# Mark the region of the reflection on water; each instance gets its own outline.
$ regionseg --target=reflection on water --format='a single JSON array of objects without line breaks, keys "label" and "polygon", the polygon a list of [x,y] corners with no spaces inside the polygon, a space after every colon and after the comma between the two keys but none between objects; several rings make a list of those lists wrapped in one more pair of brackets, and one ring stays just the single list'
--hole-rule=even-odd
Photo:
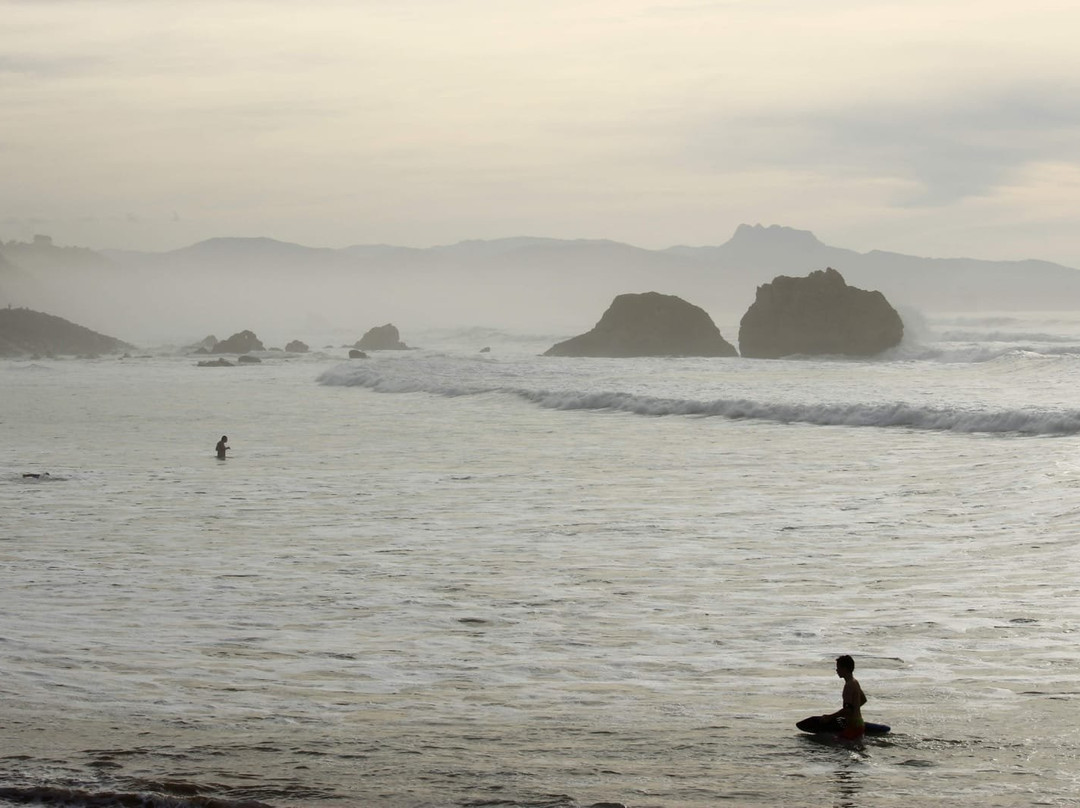
[{"label": "reflection on water", "polygon": [[834,776],[834,782],[836,794],[833,804],[837,808],[860,808],[859,796],[862,790],[862,776],[855,765],[838,766]]}]

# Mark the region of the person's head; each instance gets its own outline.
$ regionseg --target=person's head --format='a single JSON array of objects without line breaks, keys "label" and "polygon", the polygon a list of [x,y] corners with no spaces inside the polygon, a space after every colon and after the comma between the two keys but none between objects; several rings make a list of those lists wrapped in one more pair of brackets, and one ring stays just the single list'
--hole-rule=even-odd
[{"label": "person's head", "polygon": [[222,443],[223,442],[227,442],[228,440],[227,436],[223,435],[221,438]]},{"label": "person's head", "polygon": [[852,674],[855,666],[853,658],[849,655],[842,655],[836,658],[836,671],[839,676],[843,676],[846,674]]}]

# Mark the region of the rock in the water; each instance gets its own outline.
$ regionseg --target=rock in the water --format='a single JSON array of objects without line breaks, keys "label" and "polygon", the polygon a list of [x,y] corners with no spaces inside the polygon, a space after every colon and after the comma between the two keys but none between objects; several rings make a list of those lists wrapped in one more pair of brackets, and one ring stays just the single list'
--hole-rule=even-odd
[{"label": "rock in the water", "polygon": [[227,339],[215,344],[212,349],[212,353],[218,354],[223,353],[233,353],[242,354],[254,351],[261,351],[265,350],[264,346],[254,333],[248,330],[244,330],[233,335]]},{"label": "rock in the water", "polygon": [[398,330],[392,323],[372,328],[366,332],[362,338],[355,343],[355,348],[362,350],[408,350],[408,346],[400,340],[400,335]]},{"label": "rock in the water", "polygon": [[189,346],[184,349],[185,353],[205,354],[209,354],[218,343],[217,338],[213,335],[209,335],[199,342]]},{"label": "rock in the water", "polygon": [[624,294],[617,296],[594,328],[588,332],[555,345],[546,352],[546,356],[600,357],[687,356],[727,357],[737,356],[737,350],[724,339],[709,315],[702,309],[675,296],[649,292],[640,294]]},{"label": "rock in the water", "polygon": [[350,349],[348,355],[351,360],[356,358],[363,359],[367,359],[368,355],[364,352],[356,349]]},{"label": "rock in the water", "polygon": [[836,355],[871,356],[898,345],[903,338],[904,328],[900,316],[880,292],[863,290],[848,286],[839,272],[831,268],[812,272],[805,278],[778,276],[772,282],[758,287],[755,301],[740,321],[739,348],[742,356],[753,358],[775,358],[792,355]]},{"label": "rock in the water", "polygon": [[242,355],[237,358],[238,363],[245,364],[249,364],[260,363],[263,361],[261,359],[255,356],[249,355]]},{"label": "rock in the water", "polygon": [[198,367],[233,367],[234,364],[223,358],[217,358],[219,359],[200,361],[197,364]]},{"label": "rock in the water", "polygon": [[285,349],[286,352],[299,353],[305,353],[309,351],[309,346],[300,340],[293,340],[286,344]]},{"label": "rock in the water", "polygon": [[118,339],[104,335],[56,316],[22,308],[0,308],[0,356],[39,355],[67,355],[90,356],[132,350],[133,346]]}]

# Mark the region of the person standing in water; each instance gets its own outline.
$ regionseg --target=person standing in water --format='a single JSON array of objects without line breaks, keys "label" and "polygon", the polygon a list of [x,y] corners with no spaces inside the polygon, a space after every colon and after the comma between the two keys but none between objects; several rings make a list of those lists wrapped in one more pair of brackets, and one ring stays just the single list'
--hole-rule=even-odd
[{"label": "person standing in water", "polygon": [[223,435],[216,445],[216,454],[218,459],[226,459],[226,451],[231,447],[227,446],[228,437]]},{"label": "person standing in water", "polygon": [[842,708],[834,713],[822,718],[835,722],[839,726],[838,737],[844,740],[860,740],[865,732],[865,723],[861,713],[861,708],[867,701],[860,684],[854,677],[854,661],[850,655],[842,655],[836,659],[836,674],[845,681],[842,693]]}]

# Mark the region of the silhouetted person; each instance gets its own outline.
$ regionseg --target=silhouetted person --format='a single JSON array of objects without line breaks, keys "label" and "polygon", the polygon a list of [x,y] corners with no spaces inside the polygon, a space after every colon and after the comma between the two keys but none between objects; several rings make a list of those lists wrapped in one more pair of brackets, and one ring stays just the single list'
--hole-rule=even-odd
[{"label": "silhouetted person", "polygon": [[854,677],[854,661],[850,655],[842,655],[836,659],[836,674],[845,681],[842,693],[842,708],[834,713],[824,716],[824,719],[834,721],[838,726],[838,737],[845,740],[860,740],[865,732],[865,723],[861,713],[861,708],[867,701],[860,684]]},{"label": "silhouetted person", "polygon": [[226,451],[231,447],[227,446],[228,437],[223,435],[216,445],[216,454],[218,459],[226,459]]}]

